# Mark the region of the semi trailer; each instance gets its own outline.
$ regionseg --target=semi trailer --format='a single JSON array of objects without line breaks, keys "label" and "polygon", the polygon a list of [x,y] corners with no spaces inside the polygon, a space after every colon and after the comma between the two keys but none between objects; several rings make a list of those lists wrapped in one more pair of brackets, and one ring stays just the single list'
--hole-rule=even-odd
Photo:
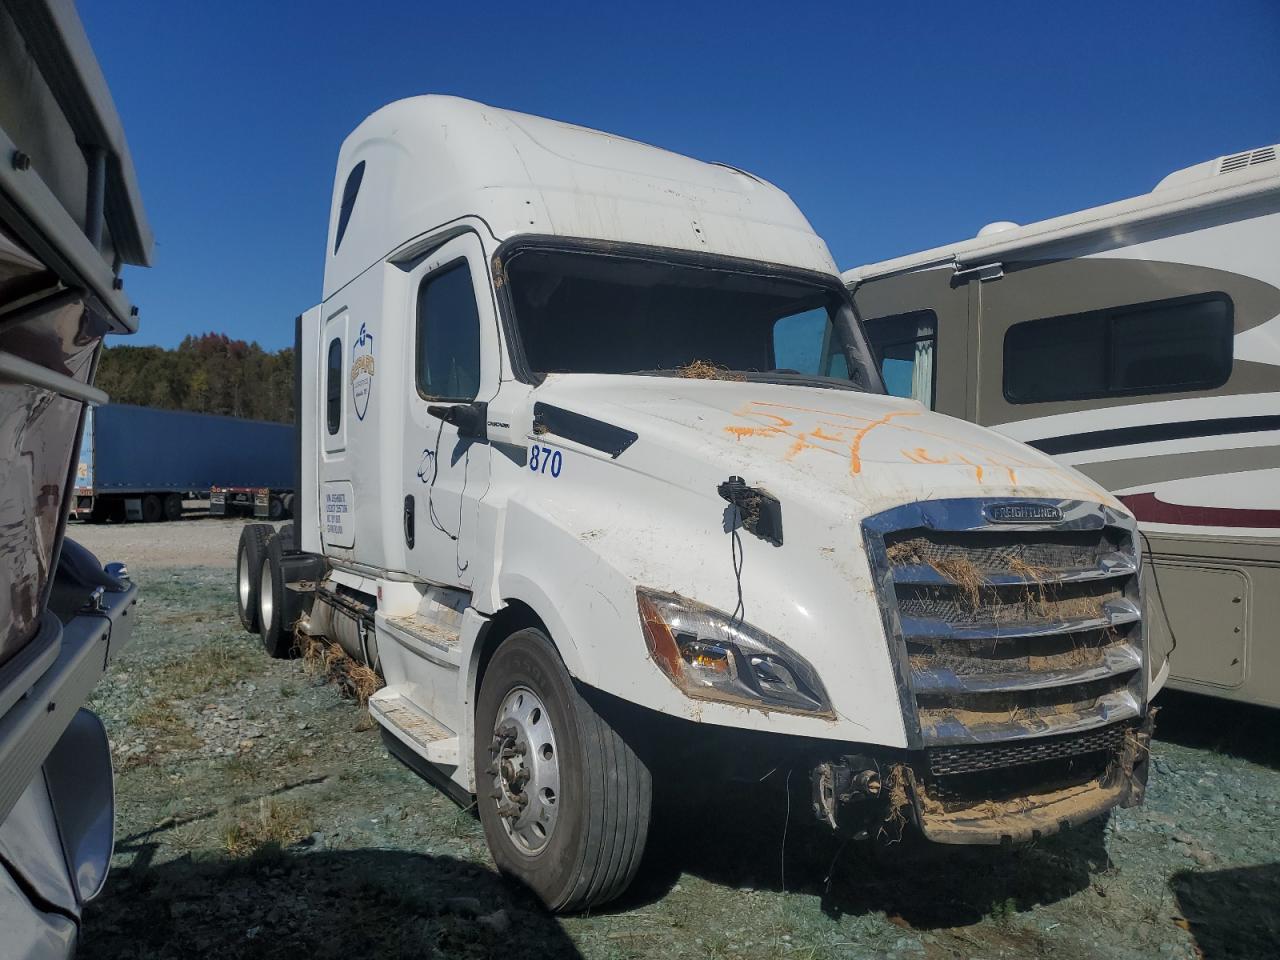
[{"label": "semi trailer", "polygon": [[213,515],[225,515],[239,510],[276,521],[286,516],[292,501],[294,425],[120,404],[108,404],[90,412],[81,443],[75,495],[75,517],[96,522],[133,520],[151,522],[181,518],[184,499],[208,497]]},{"label": "semi trailer", "polygon": [[311,639],[337,644],[385,680],[368,705],[392,754],[478,812],[494,861],[557,910],[587,909],[626,890],[644,852],[654,792],[787,769],[806,787],[813,816],[845,836],[885,844],[911,832],[939,845],[1027,842],[1141,801],[1146,781],[1151,701],[1168,668],[1150,655],[1142,615],[1141,547],[1131,511],[1091,479],[1014,440],[886,393],[863,328],[827,248],[784,192],[754,175],[596,131],[449,97],[422,96],[384,106],[356,128],[339,152],[326,244],[323,301],[295,321],[300,394],[295,519],[285,527],[246,526],[236,556],[239,615],[273,656],[289,656]]},{"label": "semi trailer", "polygon": [[85,906],[105,884],[114,842],[114,785],[109,740],[101,720],[86,706],[95,685],[132,638],[138,590],[122,562],[104,564],[66,534],[76,478],[76,453],[88,411],[107,398],[92,382],[105,335],[131,333],[138,325],[137,312],[122,290],[121,265],[148,265],[152,240],[119,117],[72,0],[0,0],[0,862],[0,955],[9,960],[52,960],[74,956]]},{"label": "semi trailer", "polygon": [[845,278],[893,393],[912,397],[935,410],[980,423],[1052,455],[1109,488],[1136,516],[1144,539],[1150,643],[1169,658],[1171,687],[1280,708],[1280,323],[1280,183],[1279,144],[1224,155],[1169,174],[1146,194],[1025,226],[998,220],[967,240],[846,272]]}]

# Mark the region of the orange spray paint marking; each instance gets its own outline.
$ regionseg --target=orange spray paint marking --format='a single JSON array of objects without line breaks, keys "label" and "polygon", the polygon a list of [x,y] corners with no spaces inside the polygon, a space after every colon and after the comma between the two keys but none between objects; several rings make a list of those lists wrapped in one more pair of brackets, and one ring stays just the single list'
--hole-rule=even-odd
[{"label": "orange spray paint marking", "polygon": [[978,483],[983,482],[984,471],[982,465],[971,461],[961,454],[957,454],[958,459],[967,465],[973,467],[975,474],[975,478]]},{"label": "orange spray paint marking", "polygon": [[861,472],[862,464],[860,454],[861,444],[868,434],[876,428],[887,424],[896,417],[905,416],[915,416],[919,415],[917,411],[897,411],[886,415],[867,424],[856,432],[850,445],[849,455],[850,459],[850,475],[857,475]]},{"label": "orange spray paint marking", "polygon": [[813,440],[840,443],[844,442],[844,438],[839,436],[833,436],[824,432],[820,426],[808,432],[800,434],[784,456],[785,460],[789,461],[793,459],[804,450],[809,448],[820,449],[828,449],[809,441]]},{"label": "orange spray paint marking", "polygon": [[946,457],[939,459],[934,458],[922,447],[918,447],[913,450],[902,449],[903,455],[917,463],[940,464],[947,464],[951,461]]}]

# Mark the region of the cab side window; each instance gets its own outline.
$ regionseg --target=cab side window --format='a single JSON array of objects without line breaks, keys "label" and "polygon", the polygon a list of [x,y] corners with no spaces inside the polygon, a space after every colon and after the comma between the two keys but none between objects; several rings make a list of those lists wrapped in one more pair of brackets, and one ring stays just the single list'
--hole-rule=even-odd
[{"label": "cab side window", "polygon": [[480,323],[471,274],[467,261],[459,260],[427,276],[419,287],[417,308],[416,380],[418,391],[424,398],[462,402],[474,401],[480,385]]},{"label": "cab side window", "polygon": [[332,436],[337,435],[341,426],[342,396],[342,361],[343,355],[341,338],[334,337],[329,343],[327,357],[326,384],[326,421],[328,434]]}]

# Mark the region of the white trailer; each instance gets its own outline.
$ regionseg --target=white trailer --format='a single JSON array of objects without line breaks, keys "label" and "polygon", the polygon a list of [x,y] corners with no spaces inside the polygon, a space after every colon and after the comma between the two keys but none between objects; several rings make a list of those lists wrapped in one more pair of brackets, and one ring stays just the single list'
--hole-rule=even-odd
[{"label": "white trailer", "polygon": [[346,139],[337,162],[322,303],[298,318],[300,448],[295,526],[247,528],[238,559],[241,615],[275,655],[289,655],[295,632],[333,639],[386,678],[369,706],[394,754],[462,799],[474,798],[495,861],[558,910],[582,909],[620,894],[635,873],[646,841],[653,790],[721,769],[791,768],[812,791],[814,815],[853,837],[896,839],[904,824],[941,843],[1024,842],[1140,799],[1146,777],[1147,703],[1165,676],[1148,655],[1141,617],[1140,551],[1131,514],[1095,483],[1018,442],[887,395],[828,249],[784,193],[753,175],[595,131],[442,96],[400,100],[374,113]]}]

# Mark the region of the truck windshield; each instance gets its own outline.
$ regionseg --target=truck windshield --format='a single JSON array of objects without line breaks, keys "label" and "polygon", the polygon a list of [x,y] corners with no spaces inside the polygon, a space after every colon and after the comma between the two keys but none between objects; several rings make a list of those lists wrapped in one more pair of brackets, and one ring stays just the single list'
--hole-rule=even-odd
[{"label": "truck windshield", "polygon": [[883,388],[851,306],[840,291],[803,278],[622,254],[530,248],[514,251],[504,266],[522,348],[529,367],[536,373],[662,374],[789,382],[881,392]]}]

